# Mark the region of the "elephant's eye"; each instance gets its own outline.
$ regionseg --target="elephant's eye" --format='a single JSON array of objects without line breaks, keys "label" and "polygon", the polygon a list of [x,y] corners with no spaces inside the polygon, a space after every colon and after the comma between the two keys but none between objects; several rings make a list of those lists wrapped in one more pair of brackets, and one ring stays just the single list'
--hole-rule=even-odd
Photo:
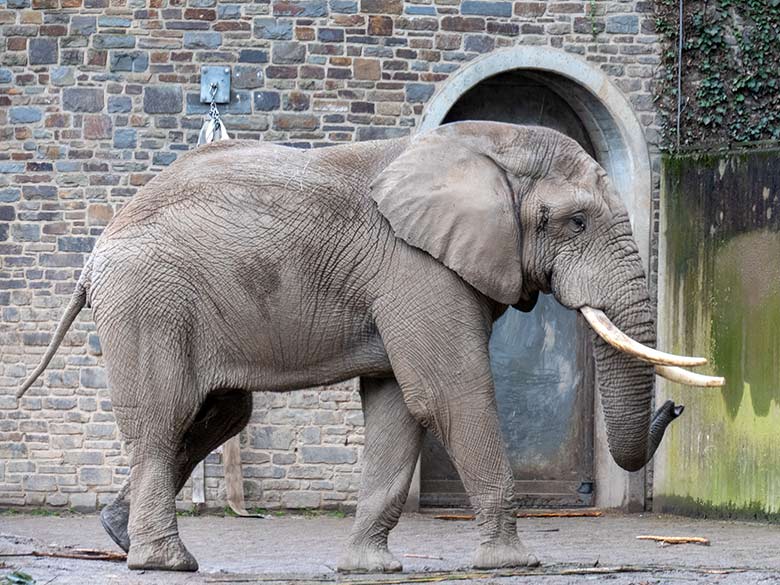
[{"label": "elephant's eye", "polygon": [[570,222],[570,226],[573,232],[577,233],[581,233],[586,229],[586,225],[585,218],[580,215],[576,215],[571,218]]}]

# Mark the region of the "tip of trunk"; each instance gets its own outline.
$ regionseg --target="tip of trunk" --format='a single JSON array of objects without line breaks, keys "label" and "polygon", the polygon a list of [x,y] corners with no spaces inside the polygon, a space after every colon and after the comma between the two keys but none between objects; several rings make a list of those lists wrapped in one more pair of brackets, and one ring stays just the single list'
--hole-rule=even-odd
[{"label": "tip of trunk", "polygon": [[639,459],[635,458],[622,456],[613,454],[613,458],[619,467],[627,471],[632,472],[639,471],[646,465],[647,461],[644,457]]}]

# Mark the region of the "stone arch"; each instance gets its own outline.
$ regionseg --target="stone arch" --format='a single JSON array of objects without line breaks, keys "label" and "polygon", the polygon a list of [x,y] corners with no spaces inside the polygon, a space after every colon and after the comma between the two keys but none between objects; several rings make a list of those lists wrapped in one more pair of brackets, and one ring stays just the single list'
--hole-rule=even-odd
[{"label": "stone arch", "polygon": [[488,78],[514,70],[520,70],[534,75],[561,96],[577,114],[588,132],[596,152],[596,157],[609,174],[618,190],[622,194],[631,219],[635,237],[647,269],[649,265],[652,219],[651,214],[652,181],[650,159],[644,132],[629,101],[604,73],[574,55],[547,47],[519,46],[496,51],[469,63],[448,79],[428,103],[423,114],[420,131],[439,126],[450,110],[466,92]]},{"label": "stone arch", "polygon": [[[586,130],[597,159],[609,174],[618,191],[622,195],[630,217],[635,237],[648,274],[651,251],[652,216],[652,167],[644,131],[628,99],[606,74],[579,57],[550,47],[518,46],[496,51],[470,62],[444,82],[425,107],[419,129],[423,131],[439,126],[453,107],[468,91],[490,78],[511,72],[520,72],[545,85],[559,95],[576,113]],[[621,507],[634,511],[644,509],[644,473],[629,474],[616,466],[608,451],[599,398],[597,394],[594,401],[594,473],[598,488],[595,505],[607,507]],[[419,497],[419,471],[415,487],[415,497]]]}]

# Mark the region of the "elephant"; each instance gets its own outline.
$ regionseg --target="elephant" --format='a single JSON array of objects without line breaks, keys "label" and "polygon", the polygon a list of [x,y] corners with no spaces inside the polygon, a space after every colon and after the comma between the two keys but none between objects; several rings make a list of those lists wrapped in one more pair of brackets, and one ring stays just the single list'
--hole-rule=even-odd
[{"label": "elephant", "polygon": [[309,150],[244,140],[220,141],[193,149],[152,179],[111,221],[96,243],[41,362],[17,393],[19,397],[45,368],[80,310],[90,306],[102,347],[115,418],[130,455],[130,475],[115,501],[101,511],[104,528],[128,553],[128,568],[193,571],[199,566],[179,537],[174,500],[196,464],[217,446],[240,431],[250,418],[253,391],[288,391],[360,377],[366,431],[362,475],[355,520],[339,569],[343,571],[400,571],[402,566],[387,548],[388,535],[400,518],[425,430],[433,432],[450,454],[478,517],[479,542],[473,564],[477,569],[538,564],[517,537],[511,469],[501,441],[487,346],[493,322],[510,307],[531,311],[540,293],[551,294],[567,308],[582,311],[594,329],[594,355],[611,456],[625,470],[638,470],[650,460],[667,426],[683,409],[668,401],[652,416],[655,363],[670,373],[703,360],[655,350],[654,309],[627,212],[604,171],[576,142],[551,129],[491,122],[457,122],[409,137],[354,143]]}]

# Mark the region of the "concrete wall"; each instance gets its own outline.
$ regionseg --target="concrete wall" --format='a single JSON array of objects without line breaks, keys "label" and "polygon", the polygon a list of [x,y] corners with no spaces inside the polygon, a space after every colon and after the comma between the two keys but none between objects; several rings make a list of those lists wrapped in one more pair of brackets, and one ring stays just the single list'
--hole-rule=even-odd
[{"label": "concrete wall", "polygon": [[[201,64],[230,65],[234,90],[231,104],[222,109],[228,127],[237,137],[284,142],[304,147],[409,134],[417,128],[433,95],[445,90],[448,80],[475,60],[500,49],[534,45],[579,61],[583,72],[598,71],[628,100],[652,147],[657,140],[658,121],[650,88],[660,50],[650,1],[580,1],[540,2],[429,0],[278,0],[254,3],[207,0],[0,0],[0,307],[0,505],[46,505],[92,508],[106,501],[125,478],[127,461],[117,436],[101,366],[100,349],[88,311],[83,312],[42,381],[17,405],[12,392],[41,355],[86,257],[109,219],[145,182],[195,144],[205,108],[197,100]],[[242,438],[249,506],[309,506],[354,505],[360,464],[361,422],[355,385],[347,384],[325,392],[256,397],[256,414]],[[206,468],[209,505],[222,505],[223,493],[218,454]]]},{"label": "concrete wall", "polygon": [[725,376],[728,384],[721,390],[684,388],[667,382],[659,387],[659,400],[669,397],[687,406],[684,415],[669,428],[656,461],[655,510],[746,517],[780,516],[780,300],[780,149],[757,152],[671,158],[664,160],[662,199],[663,212],[659,302],[661,345],[678,353],[707,356],[712,364],[702,370]]}]

